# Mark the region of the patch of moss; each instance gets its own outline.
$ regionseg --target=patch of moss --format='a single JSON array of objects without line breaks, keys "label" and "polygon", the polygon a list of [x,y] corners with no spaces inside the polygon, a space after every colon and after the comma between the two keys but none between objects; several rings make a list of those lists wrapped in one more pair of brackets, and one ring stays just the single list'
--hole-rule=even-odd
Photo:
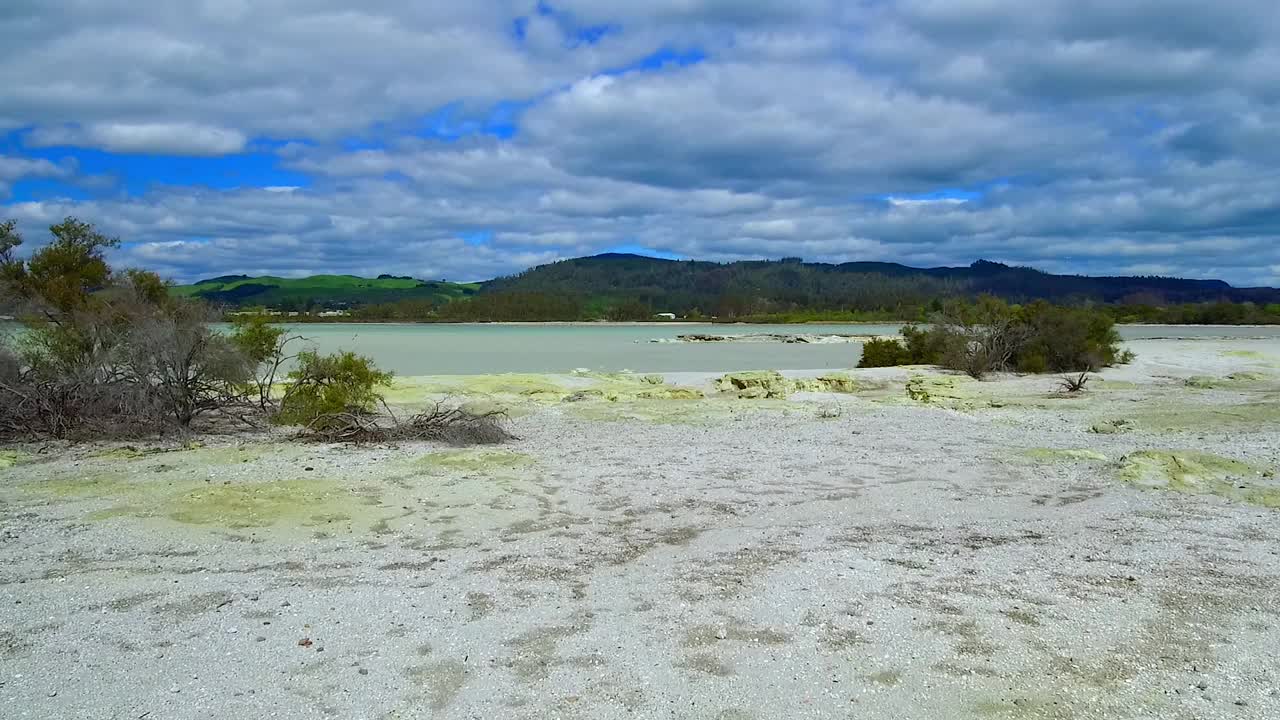
[{"label": "patch of moss", "polygon": [[1131,416],[1134,424],[1153,431],[1203,430],[1226,431],[1257,431],[1270,429],[1280,424],[1280,403],[1273,400],[1236,404],[1171,403],[1147,407]]},{"label": "patch of moss", "polygon": [[26,485],[23,489],[28,494],[102,503],[109,506],[85,514],[86,520],[99,521],[120,518],[139,518],[169,520],[180,524],[232,529],[276,527],[282,529],[309,528],[341,522],[359,522],[362,527],[370,527],[386,514],[378,508],[381,498],[365,493],[357,493],[332,480],[317,479],[291,480],[261,483],[214,484],[200,481],[167,481],[153,477],[137,478],[115,473],[94,476],[65,478]]},{"label": "patch of moss", "polygon": [[1108,457],[1100,452],[1088,449],[1061,449],[1035,448],[1023,452],[1024,456],[1037,461],[1083,461],[1108,462]]},{"label": "patch of moss", "polygon": [[581,419],[598,422],[613,422],[636,421],[662,425],[681,425],[700,426],[721,424],[743,415],[760,412],[788,413],[798,411],[804,407],[785,400],[771,399],[719,399],[709,398],[698,401],[649,400],[639,399],[623,402],[584,402],[567,405],[565,411]]},{"label": "patch of moss", "polygon": [[1094,390],[1114,391],[1125,390],[1134,390],[1140,388],[1139,384],[1133,382],[1127,381],[1109,380],[1105,378],[1095,377],[1091,382],[1089,389]]},{"label": "patch of moss", "polygon": [[722,392],[736,392],[739,397],[750,399],[785,399],[793,389],[792,383],[776,370],[731,373],[724,375],[715,382],[716,389]]},{"label": "patch of moss", "polygon": [[1172,491],[1181,493],[1215,495],[1238,501],[1271,508],[1280,508],[1280,484],[1276,480],[1274,470],[1263,469],[1240,461],[1194,451],[1149,450],[1134,453],[1122,459],[1118,468],[1120,478],[1139,487]]},{"label": "patch of moss", "polygon": [[441,473],[455,472],[464,473],[508,473],[535,465],[533,458],[525,454],[502,450],[453,450],[426,454],[414,460],[416,465]]},{"label": "patch of moss", "polygon": [[282,525],[300,527],[312,527],[352,521],[358,513],[368,514],[369,506],[351,492],[334,481],[320,480],[293,480],[276,482],[213,486],[181,493],[170,498],[159,509],[163,516],[184,524],[213,526],[229,528],[255,528]]},{"label": "patch of moss", "polygon": [[664,387],[659,389],[649,390],[643,390],[637,393],[635,397],[640,400],[697,400],[702,399],[706,396],[702,391],[693,388],[675,387]]},{"label": "patch of moss", "polygon": [[1201,376],[1193,376],[1184,381],[1185,386],[1198,389],[1226,389],[1255,384],[1265,379],[1265,375],[1254,372],[1237,372],[1223,377]]},{"label": "patch of moss", "polygon": [[1260,352],[1245,350],[1232,350],[1230,351],[1222,351],[1221,356],[1228,357],[1250,359],[1256,359],[1261,360],[1266,359],[1267,356]]},{"label": "patch of moss", "polygon": [[846,373],[838,372],[830,372],[811,379],[801,379],[793,381],[794,388],[798,391],[854,394],[866,389],[869,385],[858,379]]},{"label": "patch of moss", "polygon": [[150,453],[131,446],[124,446],[107,450],[97,451],[88,456],[97,459],[112,459],[129,460],[143,457]]},{"label": "patch of moss", "polygon": [[497,397],[532,402],[557,402],[573,390],[554,380],[551,376],[538,374],[494,374],[467,376],[436,376],[397,378],[384,394],[387,402],[395,404],[422,403],[448,396],[465,398],[486,397]]},{"label": "patch of moss", "polygon": [[1132,425],[1131,421],[1124,419],[1114,419],[1095,423],[1089,428],[1089,432],[1094,434],[1109,435],[1121,434],[1128,431]]},{"label": "patch of moss", "polygon": [[134,492],[139,485],[131,482],[124,476],[113,473],[107,473],[96,475],[58,478],[24,486],[23,490],[30,494],[47,495],[52,497],[82,499],[119,499]]},{"label": "patch of moss", "polygon": [[0,450],[0,469],[5,469],[16,465],[22,462],[26,459],[26,455],[17,451],[7,450]]},{"label": "patch of moss", "polygon": [[982,397],[970,387],[975,382],[971,379],[952,376],[936,376],[912,375],[906,384],[905,390],[908,398],[915,402],[954,409],[973,409],[979,407],[999,407],[1004,404]]}]

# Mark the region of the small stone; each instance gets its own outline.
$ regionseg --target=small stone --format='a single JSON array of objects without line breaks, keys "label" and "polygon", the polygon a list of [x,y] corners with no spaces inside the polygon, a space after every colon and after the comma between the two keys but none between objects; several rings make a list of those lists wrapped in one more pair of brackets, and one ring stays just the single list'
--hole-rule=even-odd
[{"label": "small stone", "polygon": [[360,668],[357,672],[361,675],[367,675],[369,674],[369,670],[365,668]]},{"label": "small stone", "polygon": [[48,697],[53,697],[57,696],[58,692],[57,690],[53,690],[48,693]]},{"label": "small stone", "polygon": [[176,694],[181,692],[181,688],[177,686],[172,686],[169,691]]},{"label": "small stone", "polygon": [[234,627],[230,627],[225,629],[225,631],[229,634],[234,634],[238,632],[238,629]]},{"label": "small stone", "polygon": [[310,466],[306,466],[305,468],[304,466],[304,471],[310,472],[314,470],[314,468]]},{"label": "small stone", "polygon": [[264,642],[268,639],[264,636],[257,636],[255,639],[256,642]]}]

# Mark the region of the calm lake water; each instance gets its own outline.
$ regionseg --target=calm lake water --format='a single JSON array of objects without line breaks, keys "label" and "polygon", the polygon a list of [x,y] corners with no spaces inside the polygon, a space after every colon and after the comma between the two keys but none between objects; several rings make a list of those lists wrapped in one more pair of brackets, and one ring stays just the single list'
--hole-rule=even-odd
[{"label": "calm lake water", "polygon": [[[778,369],[834,369],[855,367],[861,355],[860,343],[815,344],[650,342],[655,339],[671,340],[683,334],[741,335],[771,333],[790,335],[894,335],[901,325],[733,325],[687,324],[627,325],[375,324],[302,324],[288,326],[292,333],[306,337],[305,344],[322,352],[352,350],[371,357],[382,367],[402,375],[507,373],[511,372],[558,373],[580,368],[601,371],[673,372]],[[1124,339],[1183,338],[1280,338],[1280,327],[1166,326],[1121,326],[1120,331]],[[0,333],[16,330],[16,324],[0,322]]]},{"label": "calm lake water", "polygon": [[[378,364],[401,375],[502,373],[509,372],[567,372],[576,368],[613,372],[627,370],[650,372],[852,368],[861,357],[861,344],[706,343],[650,342],[686,334],[746,335],[759,333],[896,335],[901,325],[434,325],[308,324],[290,327],[320,351],[353,350],[374,358]],[[1120,332],[1127,339],[1178,337],[1280,337],[1280,327],[1257,328],[1126,326]]]}]

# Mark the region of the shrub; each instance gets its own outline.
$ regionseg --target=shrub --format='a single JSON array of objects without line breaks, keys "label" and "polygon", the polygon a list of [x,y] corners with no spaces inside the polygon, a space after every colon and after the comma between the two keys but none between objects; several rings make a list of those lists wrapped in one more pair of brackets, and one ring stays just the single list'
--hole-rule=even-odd
[{"label": "shrub", "polygon": [[902,330],[903,341],[867,342],[862,367],[910,364],[935,364],[980,378],[991,372],[1015,369],[1028,373],[1093,371],[1102,367],[1132,360],[1132,353],[1119,351],[1120,339],[1110,314],[1098,309],[1057,307],[1044,302],[1036,302],[1024,307],[1014,306],[994,297],[983,297],[972,303],[955,301],[942,304],[928,329],[907,324]]},{"label": "shrub", "polygon": [[201,414],[231,409],[243,403],[242,389],[250,365],[232,342],[208,328],[209,310],[198,301],[169,298],[168,285],[156,274],[138,270],[112,271],[103,252],[119,243],[99,233],[92,225],[70,218],[50,228],[52,241],[23,261],[13,252],[22,242],[12,223],[0,224],[0,297],[13,304],[26,330],[18,340],[8,344],[0,365],[0,436],[22,437],[98,438],[147,434],[174,426],[185,428]]},{"label": "shrub", "polygon": [[186,301],[179,301],[135,319],[121,346],[121,369],[127,381],[146,390],[154,398],[157,408],[173,419],[179,427],[187,428],[198,415],[236,405],[242,397],[242,389],[252,376],[252,364],[230,339],[208,327],[213,316],[203,304]]},{"label": "shrub", "polygon": [[378,370],[370,359],[351,352],[342,352],[323,356],[313,351],[304,351],[297,354],[295,368],[288,373],[289,384],[275,419],[282,424],[307,425],[327,416],[334,416],[345,413],[358,415],[370,413],[382,398],[376,388],[390,386],[392,374]]},{"label": "shrub", "polygon": [[260,409],[265,410],[271,405],[271,393],[281,368],[291,357],[287,355],[288,347],[294,340],[300,340],[301,336],[289,336],[284,328],[271,324],[266,315],[261,314],[237,315],[232,319],[233,329],[231,341],[252,366],[251,378],[246,387],[250,394],[255,395]]},{"label": "shrub", "polygon": [[402,422],[390,414],[383,416],[366,413],[343,412],[319,416],[305,426],[302,437],[329,442],[388,442],[406,440],[440,441],[459,446],[502,443],[513,438],[503,425],[507,415],[502,411],[476,413],[460,408],[437,404],[434,409],[416,414]]},{"label": "shrub", "polygon": [[858,367],[865,368],[886,367],[912,364],[911,352],[906,345],[896,339],[888,338],[874,338],[864,343],[862,354]]},{"label": "shrub", "polygon": [[[1120,338],[1110,314],[1094,309],[1057,307],[1044,302],[1036,302],[1021,309],[1019,320],[1027,329],[1027,337],[1017,354],[1016,368],[1025,372],[1074,372],[1097,369],[1115,364],[1120,356],[1119,346]],[[1043,365],[1037,369],[1038,360],[1043,360]]]},{"label": "shrub", "polygon": [[1077,374],[1065,376],[1059,379],[1059,387],[1062,392],[1070,394],[1076,394],[1084,391],[1091,377],[1087,371],[1083,371]]},{"label": "shrub", "polygon": [[900,331],[908,349],[911,364],[925,364],[932,365],[940,363],[946,351],[947,337],[940,333],[935,333],[928,329],[921,328],[914,325],[906,325]]}]

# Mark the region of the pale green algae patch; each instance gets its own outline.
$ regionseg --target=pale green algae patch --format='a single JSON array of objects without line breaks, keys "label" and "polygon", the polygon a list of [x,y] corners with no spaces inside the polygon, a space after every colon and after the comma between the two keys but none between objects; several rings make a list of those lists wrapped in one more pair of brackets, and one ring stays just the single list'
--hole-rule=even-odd
[{"label": "pale green algae patch", "polygon": [[1237,404],[1166,403],[1153,405],[1145,404],[1130,416],[1132,423],[1144,429],[1156,431],[1164,430],[1173,431],[1183,430],[1196,431],[1258,431],[1271,429],[1280,424],[1280,401],[1271,398],[1263,401]]},{"label": "pale green algae patch", "polygon": [[525,454],[502,450],[454,450],[430,453],[413,459],[414,466],[422,467],[439,474],[451,472],[473,474],[495,473],[508,474],[536,465],[533,458]]},{"label": "pale green algae patch", "polygon": [[533,409],[567,401],[571,402],[601,400],[613,402],[645,400],[680,400],[701,399],[704,395],[699,389],[665,385],[662,376],[625,373],[604,373],[577,371],[570,375],[512,374],[465,376],[443,376],[400,379],[387,395],[388,402],[395,404],[420,404],[448,398],[458,399],[467,410],[484,412],[501,411],[513,416],[528,415]]},{"label": "pale green algae patch", "polygon": [[1223,377],[1201,376],[1193,376],[1184,381],[1185,386],[1197,389],[1228,389],[1256,385],[1266,380],[1266,375],[1255,372],[1237,372]]},{"label": "pale green algae patch", "polygon": [[1023,456],[1032,460],[1048,462],[1065,461],[1083,461],[1106,462],[1110,459],[1103,453],[1089,449],[1065,449],[1033,448],[1023,452]]},{"label": "pale green algae patch", "polygon": [[168,499],[164,512],[165,516],[179,523],[234,528],[257,528],[275,526],[318,527],[337,522],[350,522],[359,518],[370,520],[376,515],[370,506],[378,502],[376,497],[357,495],[334,481],[308,479],[234,485],[223,485],[181,493]]},{"label": "pale green algae patch", "polygon": [[868,390],[884,388],[884,384],[865,381],[843,372],[827,372],[812,378],[789,379],[776,370],[728,373],[716,380],[714,384],[717,391],[724,393],[732,393],[742,399],[786,399],[791,393],[802,392],[852,394]]},{"label": "pale green algae patch", "polygon": [[1195,451],[1148,450],[1133,453],[1121,459],[1118,469],[1119,476],[1125,481],[1143,488],[1167,490],[1180,493],[1213,495],[1270,508],[1280,508],[1280,484],[1276,480],[1274,470],[1259,468],[1244,462]]},{"label": "pale green algae patch", "polygon": [[752,413],[767,412],[783,414],[802,412],[812,412],[812,407],[780,399],[756,399],[709,398],[684,400],[671,399],[661,400],[636,400],[624,402],[582,402],[567,404],[564,412],[581,419],[598,422],[614,422],[637,421],[660,425],[683,425],[694,426],[717,425]]},{"label": "pale green algae patch", "polygon": [[337,522],[356,522],[368,526],[386,514],[377,508],[381,500],[375,493],[357,493],[333,480],[315,479],[216,484],[199,481],[175,481],[158,478],[131,479],[116,472],[96,476],[63,478],[25,485],[22,489],[29,495],[111,503],[110,507],[88,513],[85,517],[90,521],[126,517],[168,520],[187,525],[212,526],[231,529],[276,527],[285,528],[313,528]]},{"label": "pale green algae patch", "polygon": [[202,467],[215,467],[253,462],[269,454],[276,457],[287,451],[297,455],[297,448],[276,444],[250,444],[221,447],[206,447],[198,443],[192,443],[181,447],[140,448],[133,446],[123,446],[91,453],[89,457],[96,460],[139,461],[150,459],[162,460],[166,463],[175,463],[194,469]]},{"label": "pale green algae patch", "polygon": [[981,408],[995,408],[1004,407],[1008,402],[983,393],[976,389],[978,382],[966,377],[921,375],[910,376],[905,387],[906,396],[913,402],[958,410],[971,410]]},{"label": "pale green algae patch", "polygon": [[17,451],[12,451],[4,450],[0,452],[0,470],[9,468],[22,462],[26,459],[26,455]]}]

